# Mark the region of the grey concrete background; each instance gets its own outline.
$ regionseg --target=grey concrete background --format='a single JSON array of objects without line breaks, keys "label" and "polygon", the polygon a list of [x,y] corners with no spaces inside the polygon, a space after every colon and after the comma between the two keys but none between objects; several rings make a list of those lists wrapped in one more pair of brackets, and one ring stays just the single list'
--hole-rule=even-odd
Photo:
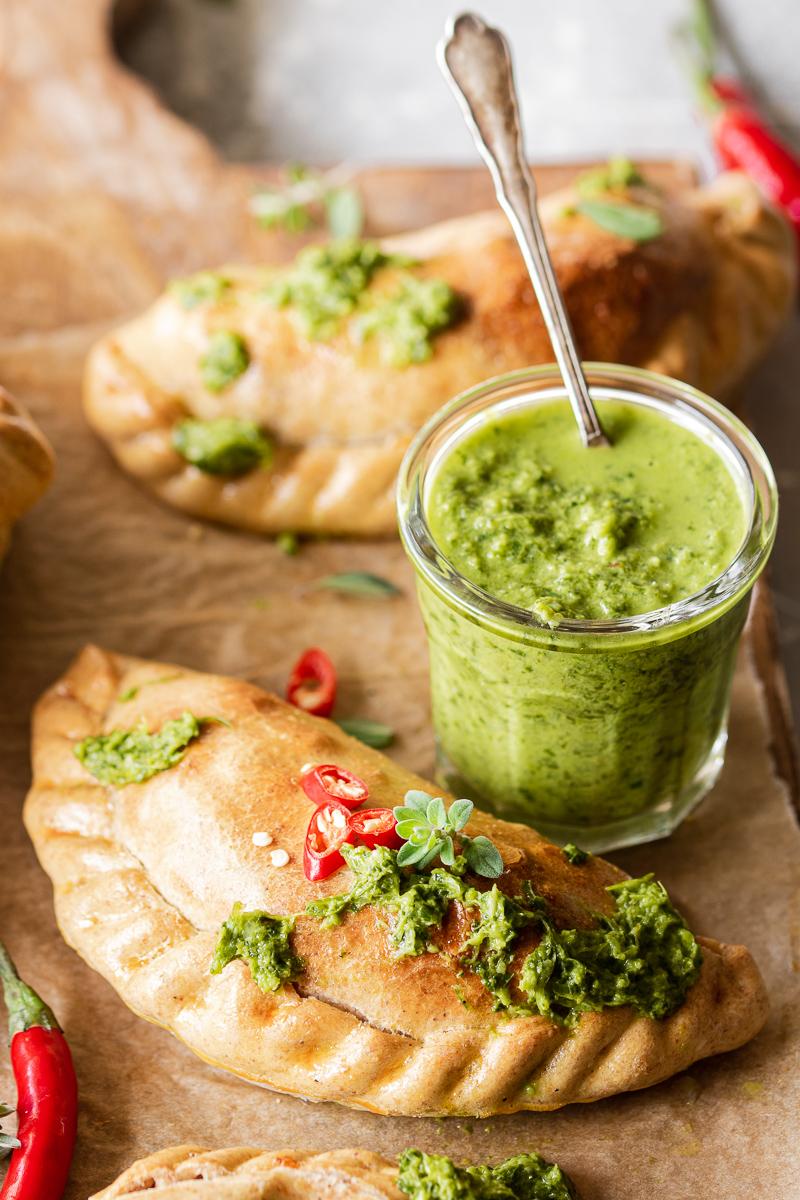
[{"label": "grey concrete background", "polygon": [[[205,130],[229,158],[259,161],[406,163],[472,162],[476,155],[455,105],[435,65],[433,50],[454,0],[155,0],[138,23],[121,38],[120,53],[132,68],[153,82],[172,109]],[[688,155],[710,170],[711,160],[705,132],[694,118],[689,88],[671,48],[671,30],[687,13],[689,0],[483,0],[477,10],[507,31],[513,42],[529,152],[536,161],[559,161],[624,153],[635,156]],[[800,715],[800,394],[800,321],[796,321],[748,387],[747,406],[778,473],[783,514],[772,572],[783,652],[798,719]],[[725,33],[772,115],[800,149],[800,0],[720,0],[716,8]]]}]

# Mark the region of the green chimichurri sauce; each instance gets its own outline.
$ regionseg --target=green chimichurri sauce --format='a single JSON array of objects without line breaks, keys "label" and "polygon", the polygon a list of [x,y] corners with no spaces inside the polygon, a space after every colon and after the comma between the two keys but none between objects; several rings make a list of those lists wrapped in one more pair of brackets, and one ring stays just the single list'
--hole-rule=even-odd
[{"label": "green chimichurri sauce", "polygon": [[409,1149],[401,1154],[399,1162],[398,1189],[412,1200],[577,1200],[577,1194],[571,1181],[558,1165],[548,1162],[535,1153],[520,1154],[494,1166],[474,1166],[458,1167],[447,1157]]},{"label": "green chimichurri sauce", "polygon": [[303,962],[292,950],[290,937],[295,921],[294,917],[276,916],[259,910],[244,911],[241,904],[236,903],[221,929],[210,970],[211,974],[219,974],[232,960],[241,959],[248,964],[254,981],[263,992],[277,991],[284,983],[297,978],[303,971]]},{"label": "green chimichurri sauce", "polygon": [[201,378],[206,389],[213,392],[220,392],[224,390],[247,369],[250,359],[248,348],[242,336],[234,331],[226,330],[217,330],[210,335],[206,350],[199,360]]},{"label": "green chimichurri sauce", "polygon": [[[573,1024],[583,1012],[630,1004],[639,1014],[660,1020],[679,1007],[698,976],[702,960],[699,944],[671,903],[664,887],[649,875],[608,888],[616,903],[612,915],[597,914],[594,929],[559,930],[552,922],[546,902],[526,883],[522,897],[508,897],[495,886],[482,892],[464,882],[464,862],[449,870],[439,867],[425,873],[404,873],[397,865],[397,853],[387,848],[344,847],[343,853],[354,877],[351,891],[310,902],[306,913],[329,927],[339,924],[346,914],[371,905],[387,911],[390,917],[389,941],[397,958],[438,951],[433,935],[442,925],[451,902],[458,901],[473,918],[469,934],[455,955],[458,965],[476,973],[493,997],[496,1009],[514,1013],[535,1012],[561,1024]],[[512,961],[519,932],[528,926],[541,932],[541,941],[525,959],[517,979],[512,978]]]},{"label": "green chimichurri sauce", "polygon": [[693,433],[649,408],[603,401],[600,414],[613,445],[586,451],[567,403],[558,401],[528,408],[525,412],[488,421],[454,447],[436,473],[427,503],[428,520],[436,542],[461,573],[494,596],[530,611],[544,623],[552,626],[563,618],[612,619],[649,612],[690,596],[722,573],[733,559],[745,533],[745,514],[734,480],[719,455]]},{"label": "green chimichurri sauce", "polygon": [[172,432],[172,443],[176,451],[189,463],[208,474],[235,477],[267,464],[273,453],[272,444],[255,422],[235,417],[221,417],[208,420],[187,418],[177,423]]},{"label": "green chimichurri sauce", "polygon": [[142,782],[180,762],[190,742],[200,734],[201,722],[187,710],[178,718],[165,722],[158,732],[148,732],[143,722],[131,730],[115,730],[108,734],[86,737],[73,746],[74,753],[88,771],[104,784],[122,786],[134,782]]},{"label": "green chimichurri sauce", "polygon": [[[433,336],[455,322],[460,312],[459,299],[445,281],[415,277],[409,271],[412,261],[404,257],[385,253],[376,243],[354,239],[343,239],[303,249],[291,268],[278,276],[263,292],[264,298],[278,307],[291,309],[305,336],[317,340],[330,339],[345,329],[355,344],[376,340],[383,361],[399,367],[424,361],[431,357]],[[373,290],[372,285],[378,275],[387,268],[393,268],[397,277],[391,290]]]}]

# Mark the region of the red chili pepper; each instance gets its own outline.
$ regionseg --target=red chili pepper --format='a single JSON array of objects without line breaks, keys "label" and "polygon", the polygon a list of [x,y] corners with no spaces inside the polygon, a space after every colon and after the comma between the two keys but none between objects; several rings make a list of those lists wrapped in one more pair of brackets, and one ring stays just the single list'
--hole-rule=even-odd
[{"label": "red chili pepper", "polygon": [[4,1183],[0,1189],[0,1200],[61,1200],[67,1182],[76,1134],[77,1116],[77,1084],[70,1050],[53,1013],[30,987],[21,981],[5,948],[0,943],[0,971],[11,1036],[11,1061],[17,1086],[18,1138],[22,1146],[12,1153]]},{"label": "red chili pepper", "polygon": [[399,849],[403,843],[403,839],[396,833],[396,823],[392,809],[383,808],[372,808],[351,814],[350,821],[350,828],[360,841],[370,848],[377,846],[383,846],[393,849]]},{"label": "red chili pepper", "polygon": [[333,799],[316,808],[311,817],[305,839],[303,862],[305,877],[312,882],[323,880],[342,867],[345,863],[340,849],[346,844],[352,844],[354,837],[350,824],[350,811],[343,805]]},{"label": "red chili pepper", "polygon": [[756,101],[737,78],[718,73],[716,68],[717,44],[711,11],[706,0],[695,0],[694,15],[691,24],[680,31],[690,53],[690,66],[700,106],[709,120],[713,142],[720,162],[725,168],[740,170],[747,174],[773,204],[782,210],[794,228],[800,254],[800,156],[772,130],[758,110]]},{"label": "red chili pepper", "polygon": [[312,648],[304,652],[292,670],[287,690],[287,698],[290,703],[315,716],[328,717],[332,711],[335,703],[337,681],[335,667],[325,652],[317,648]]},{"label": "red chili pepper", "polygon": [[334,764],[324,764],[314,767],[300,775],[300,784],[307,797],[316,805],[324,804],[332,800],[339,802],[350,810],[356,809],[368,799],[369,791],[366,784],[352,773]]}]

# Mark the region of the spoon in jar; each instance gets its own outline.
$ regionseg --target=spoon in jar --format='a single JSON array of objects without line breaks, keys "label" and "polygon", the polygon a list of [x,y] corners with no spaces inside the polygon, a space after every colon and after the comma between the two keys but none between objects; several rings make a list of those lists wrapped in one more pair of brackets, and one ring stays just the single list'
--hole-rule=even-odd
[{"label": "spoon in jar", "polygon": [[494,182],[497,199],[511,223],[533,285],[584,445],[590,447],[609,445],[592,400],[577,351],[574,334],[554,272],[537,208],[535,185],[524,154],[521,124],[509,48],[504,35],[474,14],[464,13],[451,20],[437,50],[439,64],[458,100],[479,151],[488,166]]}]

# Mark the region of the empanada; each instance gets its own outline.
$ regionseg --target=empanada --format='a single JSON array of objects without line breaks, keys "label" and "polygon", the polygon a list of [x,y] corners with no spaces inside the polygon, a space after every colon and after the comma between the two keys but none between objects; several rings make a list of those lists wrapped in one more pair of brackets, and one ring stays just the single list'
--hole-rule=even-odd
[{"label": "empanada", "polygon": [[[393,490],[398,464],[416,429],[449,398],[492,375],[553,359],[549,341],[518,250],[502,213],[469,216],[390,240],[383,248],[420,259],[420,265],[403,268],[402,277],[445,280],[459,297],[461,320],[431,338],[429,359],[399,367],[383,361],[374,336],[357,345],[349,322],[332,323],[337,333],[314,340],[304,334],[294,306],[280,307],[264,298],[264,288],[275,275],[263,267],[239,267],[197,277],[187,290],[171,288],[145,314],[104,338],[92,351],[85,372],[85,405],[88,419],[126,470],[146,483],[159,497],[191,514],[266,533],[285,531],[370,535],[391,533],[395,526]],[[636,364],[674,375],[714,394],[726,393],[764,351],[791,308],[796,255],[790,230],[744,176],[727,174],[711,185],[672,198],[634,186],[622,202],[642,202],[659,210],[665,227],[659,237],[638,242],[612,234],[574,210],[574,192],[549,196],[542,205],[549,243],[584,359]],[[172,432],[186,416],[204,421],[233,416],[263,430],[274,447],[267,462],[256,454],[219,474],[220,462],[203,469],[177,451]],[[398,272],[388,268],[377,273],[366,291],[391,292]],[[209,373],[211,357],[224,369]]]},{"label": "empanada", "polygon": [[7,550],[13,525],[39,498],[49,484],[53,471],[53,454],[43,435],[23,407],[0,386],[0,561]]},{"label": "empanada", "polygon": [[[205,1060],[273,1089],[393,1114],[489,1114],[551,1108],[649,1086],[710,1055],[739,1046],[759,1031],[768,1008],[762,979],[747,949],[686,934],[697,964],[675,1009],[658,1021],[621,1006],[574,1014],[572,1025],[503,999],[485,983],[497,945],[487,924],[487,957],[468,969],[460,957],[466,937],[476,946],[472,909],[445,901],[439,925],[414,927],[406,907],[402,934],[422,943],[399,957],[400,912],[369,903],[331,928],[304,911],[309,901],[348,891],[350,876],[346,869],[315,885],[305,879],[302,863],[304,836],[314,809],[298,782],[308,763],[338,763],[368,785],[371,807],[401,805],[408,791],[431,786],[326,721],[312,717],[245,682],[117,655],[89,646],[36,706],[33,734],[34,782],[25,805],[25,822],[41,861],[54,883],[57,919],[67,941],[144,1017],[169,1029]],[[498,902],[521,896],[544,907],[550,924],[527,924],[513,944],[507,999],[549,935],[541,931],[590,929],[618,903],[606,889],[627,878],[616,867],[594,856],[579,865],[529,828],[476,813],[466,830],[492,839],[504,859]],[[243,960],[209,973],[221,930],[236,903],[282,933],[285,942],[261,943],[252,964],[275,988],[263,991]],[[132,744],[156,733],[145,761]],[[144,782],[120,785],[131,763]],[[134,730],[107,743],[93,740],[113,730]],[[252,835],[266,831],[273,841],[265,848]]]},{"label": "empanada", "polygon": [[[122,1196],[146,1198],[158,1191],[160,1200],[188,1200],[192,1197],[205,1200],[403,1200],[403,1196],[442,1200],[464,1195],[465,1173],[444,1157],[411,1151],[401,1156],[399,1164],[371,1151],[346,1149],[317,1153],[306,1151],[264,1151],[241,1147],[215,1151],[191,1146],[178,1146],[157,1153],[137,1162],[117,1180],[90,1200],[117,1200]],[[560,1168],[532,1154],[505,1161],[498,1174],[505,1189],[491,1192],[498,1197],[514,1196],[514,1200],[578,1200],[573,1184]]]}]

